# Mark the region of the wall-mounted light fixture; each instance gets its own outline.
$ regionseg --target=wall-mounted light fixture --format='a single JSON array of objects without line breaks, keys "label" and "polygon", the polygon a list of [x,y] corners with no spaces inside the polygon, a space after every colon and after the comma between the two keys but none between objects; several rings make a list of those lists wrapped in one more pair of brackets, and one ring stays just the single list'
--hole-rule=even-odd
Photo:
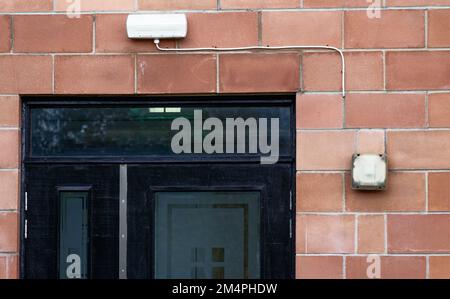
[{"label": "wall-mounted light fixture", "polygon": [[185,14],[136,14],[134,15],[129,15],[127,19],[127,33],[129,38],[136,39],[166,39],[185,38],[187,34],[187,19]]}]

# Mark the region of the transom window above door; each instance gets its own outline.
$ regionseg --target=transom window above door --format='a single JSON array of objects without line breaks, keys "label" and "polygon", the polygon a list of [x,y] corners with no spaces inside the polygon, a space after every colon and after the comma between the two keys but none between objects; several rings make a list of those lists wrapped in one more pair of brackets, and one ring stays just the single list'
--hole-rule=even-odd
[{"label": "transom window above door", "polygon": [[[263,97],[261,102],[236,103],[231,100],[192,102],[161,102],[149,104],[137,102],[125,106],[108,104],[109,103],[87,105],[82,102],[76,105],[58,101],[52,105],[34,103],[29,106],[29,123],[31,130],[31,137],[28,144],[28,158],[37,158],[62,159],[70,157],[82,157],[86,158],[99,157],[105,158],[124,157],[138,157],[150,160],[156,157],[173,160],[196,159],[224,159],[231,155],[233,159],[255,159],[261,156],[269,156],[276,140],[276,154],[280,157],[288,158],[293,156],[292,137],[292,107],[289,101],[266,102]],[[188,139],[190,144],[185,144]]]}]

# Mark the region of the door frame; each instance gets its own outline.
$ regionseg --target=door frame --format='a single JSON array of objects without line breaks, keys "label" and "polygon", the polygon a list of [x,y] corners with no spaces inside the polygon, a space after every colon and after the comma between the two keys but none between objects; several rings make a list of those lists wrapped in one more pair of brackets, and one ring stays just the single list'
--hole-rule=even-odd
[{"label": "door frame", "polygon": [[[20,222],[19,277],[24,279],[25,269],[24,257],[25,253],[25,208],[27,199],[26,192],[27,188],[26,181],[26,169],[28,164],[95,164],[99,163],[106,164],[131,164],[175,164],[179,163],[186,164],[195,163],[220,164],[224,163],[247,164],[260,163],[259,159],[243,155],[243,159],[233,159],[233,155],[225,155],[223,159],[205,159],[193,160],[189,158],[175,161],[171,160],[159,160],[152,157],[141,157],[137,158],[129,157],[103,157],[79,157],[49,158],[37,159],[29,157],[29,150],[31,134],[30,108],[47,107],[84,107],[101,108],[110,105],[115,107],[140,106],[152,106],[156,107],[173,105],[208,106],[217,106],[246,107],[261,103],[266,106],[290,106],[291,153],[290,157],[280,155],[278,163],[288,163],[292,165],[290,203],[292,209],[290,214],[292,239],[291,246],[291,278],[295,279],[296,249],[296,202],[295,198],[296,188],[296,93],[275,93],[271,94],[238,94],[190,95],[120,96],[83,95],[79,96],[35,96],[31,95],[21,97],[21,148],[20,201],[19,215]],[[92,196],[92,190],[88,193]]]}]

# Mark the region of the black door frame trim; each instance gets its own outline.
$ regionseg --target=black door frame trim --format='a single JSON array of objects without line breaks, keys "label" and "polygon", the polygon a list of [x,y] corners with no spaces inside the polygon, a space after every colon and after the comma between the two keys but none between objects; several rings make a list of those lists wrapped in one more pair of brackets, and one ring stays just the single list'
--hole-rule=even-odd
[{"label": "black door frame trim", "polygon": [[[19,201],[20,224],[19,269],[19,277],[23,280],[25,272],[25,221],[26,217],[25,202],[25,194],[27,190],[26,179],[26,165],[37,163],[68,163],[73,164],[77,163],[84,164],[94,163],[111,164],[151,164],[159,162],[143,159],[127,159],[116,157],[112,159],[102,159],[86,157],[82,158],[78,157],[57,159],[30,159],[28,146],[31,139],[30,107],[80,107],[87,106],[91,107],[120,106],[135,106],[188,105],[217,105],[234,106],[238,105],[243,107],[258,104],[263,104],[267,106],[290,106],[291,112],[291,157],[281,156],[278,163],[288,163],[292,164],[291,185],[291,196],[290,201],[291,209],[290,214],[292,234],[291,251],[291,261],[292,269],[291,278],[295,279],[296,249],[296,236],[295,232],[296,222],[296,202],[295,198],[296,188],[296,93],[283,93],[261,94],[255,93],[253,94],[228,94],[224,95],[214,94],[200,95],[196,94],[188,95],[139,95],[135,96],[125,95],[104,96],[94,95],[72,95],[66,96],[44,95],[37,96],[31,95],[21,96],[21,135],[20,192]],[[163,160],[159,163],[169,163],[173,164],[184,163],[213,163],[217,164],[228,163],[241,163],[246,164],[261,163],[258,157],[245,157],[240,160],[231,160],[226,157],[224,159],[198,160],[193,162],[187,161],[177,161]],[[194,100],[191,98],[199,98]]]}]

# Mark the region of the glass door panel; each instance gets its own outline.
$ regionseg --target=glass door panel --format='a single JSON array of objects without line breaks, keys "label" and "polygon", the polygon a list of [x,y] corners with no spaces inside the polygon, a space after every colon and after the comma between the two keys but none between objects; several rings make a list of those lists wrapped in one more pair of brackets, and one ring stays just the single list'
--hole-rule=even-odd
[{"label": "glass door panel", "polygon": [[59,235],[59,279],[66,279],[81,278],[85,279],[88,278],[88,192],[60,192]]},{"label": "glass door panel", "polygon": [[260,250],[260,192],[156,192],[155,197],[155,278],[161,278],[192,279],[190,278],[237,279],[251,278],[255,279],[260,277],[260,266],[259,262]]}]

